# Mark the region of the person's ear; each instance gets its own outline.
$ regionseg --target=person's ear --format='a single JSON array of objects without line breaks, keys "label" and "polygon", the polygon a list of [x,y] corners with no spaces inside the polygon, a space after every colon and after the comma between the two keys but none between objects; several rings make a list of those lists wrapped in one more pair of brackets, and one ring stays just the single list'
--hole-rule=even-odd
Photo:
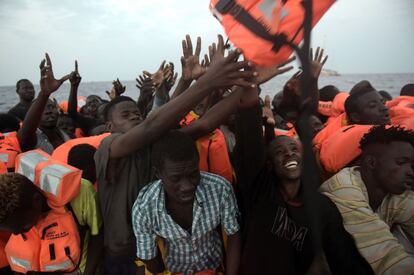
[{"label": "person's ear", "polygon": [[374,170],[375,169],[377,164],[377,160],[374,156],[370,155],[368,155],[364,158],[363,162],[364,166],[371,170]]}]

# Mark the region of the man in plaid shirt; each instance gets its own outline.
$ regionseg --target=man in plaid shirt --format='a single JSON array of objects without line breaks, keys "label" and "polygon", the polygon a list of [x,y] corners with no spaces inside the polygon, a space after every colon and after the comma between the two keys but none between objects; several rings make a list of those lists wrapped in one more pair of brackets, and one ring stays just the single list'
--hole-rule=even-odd
[{"label": "man in plaid shirt", "polygon": [[[240,255],[240,229],[237,218],[239,214],[234,194],[231,186],[223,177],[199,171],[198,162],[199,162],[197,149],[192,139],[179,131],[173,131],[160,139],[153,147],[152,158],[159,180],[148,185],[141,190],[133,207],[132,216],[133,227],[137,242],[137,258],[144,263],[147,269],[154,273],[164,271],[164,266],[157,248],[156,238],[161,237],[165,242],[165,259],[166,269],[174,273],[193,274],[202,271],[210,270],[214,272],[220,267],[223,259],[221,236],[217,230],[220,225],[228,236],[226,259],[226,274],[237,274]],[[144,270],[140,269],[142,275]]]}]

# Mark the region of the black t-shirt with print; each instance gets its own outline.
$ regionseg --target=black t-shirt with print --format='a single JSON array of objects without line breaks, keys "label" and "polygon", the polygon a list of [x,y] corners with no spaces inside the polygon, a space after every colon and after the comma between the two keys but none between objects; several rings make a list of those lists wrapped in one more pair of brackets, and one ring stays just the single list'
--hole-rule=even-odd
[{"label": "black t-shirt with print", "polygon": [[332,274],[372,274],[371,268],[359,253],[352,238],[345,230],[342,223],[342,218],[336,207],[326,198],[320,194],[314,194],[314,203],[319,205],[319,224],[318,232],[312,232],[308,210],[302,202],[300,189],[298,198],[294,201],[287,203],[279,188],[276,176],[265,166],[265,147],[262,126],[261,107],[258,105],[252,108],[243,110],[238,114],[236,128],[235,167],[238,181],[236,186],[238,199],[242,215],[242,230],[243,242],[241,264],[241,274],[303,274],[308,272],[315,258],[312,233],[320,233],[321,239],[321,244]]}]

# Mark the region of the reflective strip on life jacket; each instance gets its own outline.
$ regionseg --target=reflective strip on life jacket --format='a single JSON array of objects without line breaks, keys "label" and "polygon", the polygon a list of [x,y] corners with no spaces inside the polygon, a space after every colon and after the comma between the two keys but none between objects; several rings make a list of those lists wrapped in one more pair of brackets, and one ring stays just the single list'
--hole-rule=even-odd
[{"label": "reflective strip on life jacket", "polygon": [[44,269],[46,272],[50,272],[62,270],[66,270],[72,268],[73,266],[73,265],[70,260],[66,261],[65,261],[59,264],[50,265],[46,265],[44,268]]},{"label": "reflective strip on life jacket", "polygon": [[16,171],[21,174],[29,178],[35,185],[39,187],[43,194],[47,197],[49,206],[53,208],[60,207],[65,205],[78,195],[80,188],[80,184],[82,171],[66,164],[55,160],[46,153],[40,150],[32,150],[18,155],[16,159]]},{"label": "reflective strip on life jacket", "polygon": [[51,193],[55,196],[58,196],[59,187],[61,179],[67,174],[71,172],[72,172],[72,170],[64,166],[56,164],[52,164],[52,165],[46,167],[41,170],[40,175],[40,187],[43,191]]},{"label": "reflective strip on life jacket", "polygon": [[35,170],[38,163],[47,161],[48,160],[48,156],[45,152],[38,150],[34,150],[36,151],[31,151],[24,153],[24,157],[21,156],[17,162],[18,162],[18,164],[16,168],[16,172],[20,174],[24,175],[33,182],[35,181]]},{"label": "reflective strip on life jacket", "polygon": [[10,258],[11,262],[10,264],[18,266],[22,268],[27,271],[31,271],[32,269],[32,265],[27,261],[23,259],[20,259],[16,257],[12,257],[12,255]]}]

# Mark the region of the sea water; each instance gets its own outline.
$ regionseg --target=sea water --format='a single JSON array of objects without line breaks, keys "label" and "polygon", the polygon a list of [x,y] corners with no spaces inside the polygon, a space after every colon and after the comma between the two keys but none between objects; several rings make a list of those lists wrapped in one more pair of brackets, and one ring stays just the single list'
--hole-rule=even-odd
[{"label": "sea water", "polygon": [[[389,92],[393,97],[398,96],[402,87],[408,83],[414,83],[414,73],[406,74],[346,74],[339,76],[328,76],[320,77],[319,82],[319,89],[326,85],[334,85],[342,91],[348,91],[358,82],[362,80],[368,80],[378,90],[383,90]],[[109,99],[105,92],[110,90],[112,87],[112,81],[104,81],[102,82],[82,82],[79,87],[78,95],[86,96],[93,94],[101,96],[102,98]],[[0,112],[6,112],[18,102],[15,86],[0,86]],[[273,95],[282,90],[284,85],[290,76],[288,75],[280,75],[262,86],[262,96],[267,95]],[[52,95],[58,102],[68,100],[70,85],[68,82],[62,85],[59,90]],[[126,87],[125,95],[129,96],[136,100],[139,96],[139,92],[134,81],[121,81]],[[35,84],[36,94],[39,90],[39,86]]]}]

